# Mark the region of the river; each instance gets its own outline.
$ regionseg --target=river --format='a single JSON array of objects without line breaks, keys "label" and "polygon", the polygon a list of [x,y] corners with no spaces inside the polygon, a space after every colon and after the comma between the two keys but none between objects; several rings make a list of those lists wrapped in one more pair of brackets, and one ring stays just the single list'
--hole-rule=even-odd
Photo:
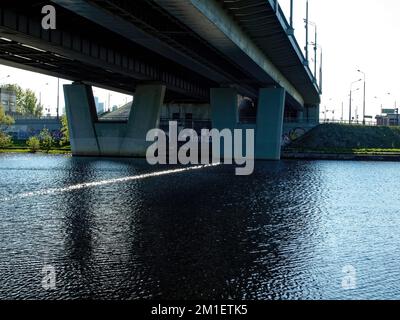
[{"label": "river", "polygon": [[[0,158],[0,295],[1,299],[270,299],[400,299],[400,219],[399,198],[400,164],[388,162],[346,162],[312,161],[257,162],[254,175],[237,177],[232,166],[219,166],[183,171],[170,171],[178,167],[151,167],[143,160],[73,158],[68,156],[2,154]],[[45,287],[43,280],[50,265],[54,279],[53,288]],[[150,174],[166,171],[162,176]]]}]

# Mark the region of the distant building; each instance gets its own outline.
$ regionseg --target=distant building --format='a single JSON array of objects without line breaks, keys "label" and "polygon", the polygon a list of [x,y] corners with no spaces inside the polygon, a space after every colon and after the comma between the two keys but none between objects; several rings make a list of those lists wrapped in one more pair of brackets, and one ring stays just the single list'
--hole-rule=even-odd
[{"label": "distant building", "polygon": [[100,102],[98,97],[95,97],[95,102],[97,114],[103,114],[105,111],[105,107],[104,103]]},{"label": "distant building", "polygon": [[377,124],[379,126],[400,126],[400,114],[396,113],[393,113],[389,114],[376,116]]},{"label": "distant building", "polygon": [[16,93],[13,91],[7,90],[9,89],[0,88],[0,104],[4,107],[4,111],[9,114],[14,114],[17,112]]},{"label": "distant building", "polygon": [[380,126],[400,126],[400,117],[399,110],[398,108],[390,109],[386,109],[382,108],[381,113],[381,115],[376,116],[377,125]]}]

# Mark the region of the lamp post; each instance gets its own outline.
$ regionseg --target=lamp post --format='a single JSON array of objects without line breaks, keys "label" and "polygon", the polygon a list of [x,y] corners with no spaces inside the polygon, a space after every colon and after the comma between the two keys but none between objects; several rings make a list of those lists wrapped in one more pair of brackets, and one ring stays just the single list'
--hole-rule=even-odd
[{"label": "lamp post", "polygon": [[314,38],[314,43],[311,44],[314,46],[314,78],[316,81],[317,77],[317,52],[318,48],[317,37],[317,31],[318,29],[316,23],[309,21],[307,22],[313,26],[314,26],[315,31]]},{"label": "lamp post", "polygon": [[366,74],[362,71],[360,69],[356,70],[363,75],[364,79],[364,83],[363,98],[363,124],[365,127],[366,123],[366,117],[365,119],[366,113]]},{"label": "lamp post", "polygon": [[57,120],[61,119],[60,118],[59,110],[60,104],[60,96],[59,92],[60,88],[60,78],[58,78],[57,85]]},{"label": "lamp post", "polygon": [[290,27],[293,33],[294,27],[293,19],[294,11],[294,7],[293,0],[290,0]]},{"label": "lamp post", "polygon": [[319,77],[319,81],[318,85],[321,93],[322,95],[323,77],[323,49],[321,45],[315,42],[313,42],[310,44],[314,46],[315,54],[315,70],[314,68],[315,76],[315,80],[317,80],[316,69],[317,71],[317,48],[321,49],[320,50],[320,58]]},{"label": "lamp post", "polygon": [[[349,110],[349,124],[353,123],[352,122],[352,91],[353,93],[352,88],[352,86],[357,83],[363,80],[361,79],[358,80],[353,82],[352,82],[350,86],[350,93]],[[360,89],[355,90],[357,91]]]},{"label": "lamp post", "polygon": [[305,52],[305,64],[308,65],[309,63],[308,48],[309,38],[308,28],[309,30],[308,24],[309,26],[309,1],[307,0],[306,3],[306,14],[305,23],[306,35]]}]

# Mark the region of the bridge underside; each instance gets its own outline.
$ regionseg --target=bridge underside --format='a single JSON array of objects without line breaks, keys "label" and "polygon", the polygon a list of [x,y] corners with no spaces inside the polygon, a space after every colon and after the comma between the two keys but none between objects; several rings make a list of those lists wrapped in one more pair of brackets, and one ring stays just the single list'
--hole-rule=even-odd
[{"label": "bridge underside", "polygon": [[[255,0],[238,1],[158,0],[113,1],[97,0],[53,0],[57,15],[57,30],[45,30],[41,28],[41,8],[48,3],[43,1],[31,1],[29,7],[22,2],[2,1],[0,8],[0,63],[67,79],[87,85],[93,85],[139,96],[138,89],[151,85],[166,87],[162,98],[163,102],[211,103],[210,88],[230,88],[237,94],[249,97],[258,102],[265,100],[260,93],[262,88],[284,88],[285,95],[281,109],[294,114],[306,114],[311,121],[317,118],[319,99],[319,91],[300,57],[296,47],[284,28],[280,12],[275,12],[272,2]],[[82,96],[78,104],[84,109],[90,105],[92,99]],[[265,23],[256,23],[261,19],[266,19]],[[87,116],[94,123],[90,111]],[[153,118],[149,122],[156,125]]]}]

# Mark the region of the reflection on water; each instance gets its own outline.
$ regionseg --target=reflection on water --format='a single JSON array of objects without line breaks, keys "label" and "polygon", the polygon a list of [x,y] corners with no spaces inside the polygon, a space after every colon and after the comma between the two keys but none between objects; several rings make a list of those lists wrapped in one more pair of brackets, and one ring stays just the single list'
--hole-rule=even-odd
[{"label": "reflection on water", "polygon": [[[122,299],[154,298],[217,299],[398,299],[400,295],[400,219],[396,192],[399,178],[398,163],[331,162],[309,162],[285,161],[273,163],[259,162],[252,177],[237,177],[232,167],[222,166],[102,185],[56,193],[19,198],[21,194],[43,190],[64,188],[80,184],[135,176],[168,169],[150,167],[142,160],[82,159],[55,156],[0,155],[0,197],[3,201],[0,210],[0,298],[39,299],[67,298]],[[42,287],[42,267],[49,264],[56,268],[56,290],[45,291]],[[356,289],[346,291],[342,286],[344,266],[354,266]]]}]

